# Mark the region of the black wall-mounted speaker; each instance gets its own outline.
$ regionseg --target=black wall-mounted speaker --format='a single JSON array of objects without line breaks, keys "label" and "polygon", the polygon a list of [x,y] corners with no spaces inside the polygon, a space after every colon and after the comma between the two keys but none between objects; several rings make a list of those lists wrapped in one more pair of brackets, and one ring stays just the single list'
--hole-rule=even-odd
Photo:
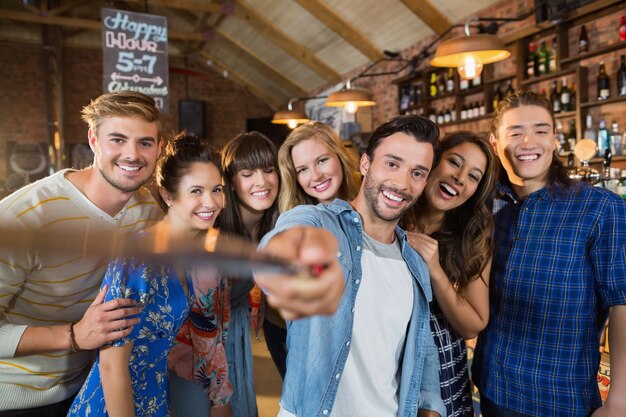
[{"label": "black wall-mounted speaker", "polygon": [[188,131],[195,134],[201,138],[205,138],[205,102],[201,100],[179,100],[179,129]]}]

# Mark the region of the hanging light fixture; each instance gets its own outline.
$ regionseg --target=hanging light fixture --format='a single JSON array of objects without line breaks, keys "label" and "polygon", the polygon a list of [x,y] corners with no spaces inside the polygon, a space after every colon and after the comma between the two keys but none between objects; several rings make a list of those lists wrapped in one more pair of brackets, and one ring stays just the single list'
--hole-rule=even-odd
[{"label": "hanging light fixture", "polygon": [[347,80],[346,87],[329,95],[327,100],[324,106],[339,107],[344,107],[346,111],[352,114],[356,113],[359,107],[375,106],[376,102],[373,99],[371,92],[363,89],[351,87],[351,80]]},{"label": "hanging light fixture", "polygon": [[505,47],[501,40],[496,36],[489,34],[481,34],[471,35],[469,28],[470,18],[465,25],[465,36],[444,41],[439,44],[436,50],[434,58],[430,62],[432,66],[441,67],[456,67],[463,78],[468,79],[472,79],[480,75],[483,69],[483,65],[501,61],[508,58],[511,54]]},{"label": "hanging light fixture", "polygon": [[293,110],[292,103],[299,100],[297,99],[291,99],[288,104],[288,110],[277,111],[274,115],[272,121],[273,124],[287,124],[289,128],[294,129],[300,124],[306,123],[310,120],[305,113],[301,111],[297,110]]}]

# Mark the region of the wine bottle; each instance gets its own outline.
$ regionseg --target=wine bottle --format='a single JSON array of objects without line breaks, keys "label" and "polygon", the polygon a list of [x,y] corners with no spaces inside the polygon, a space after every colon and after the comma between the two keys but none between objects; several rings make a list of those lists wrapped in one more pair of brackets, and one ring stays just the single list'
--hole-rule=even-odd
[{"label": "wine bottle", "polygon": [[550,54],[547,48],[545,40],[541,42],[541,48],[539,52],[539,75],[544,75],[549,73],[549,66]]},{"label": "wine bottle", "polygon": [[559,92],[558,91],[558,85],[556,80],[552,82],[552,87],[550,95],[550,100],[552,104],[552,107],[553,113],[560,113],[561,111],[561,96]]},{"label": "wine bottle", "polygon": [[563,131],[563,126],[560,120],[557,120],[556,125],[556,138],[559,143],[559,155],[563,155],[567,152],[568,144],[566,137]]},{"label": "wine bottle", "polygon": [[467,119],[467,105],[465,104],[463,104],[460,117],[462,121]]},{"label": "wine bottle", "polygon": [[605,67],[604,61],[600,62],[598,77],[597,78],[598,96],[598,100],[604,100],[610,98],[610,80],[606,72]]},{"label": "wine bottle", "polygon": [[450,123],[451,121],[451,113],[449,109],[447,108],[445,109],[444,110],[444,123]]},{"label": "wine bottle", "polygon": [[623,53],[620,57],[620,62],[621,60],[620,66],[617,72],[617,77],[618,95],[621,97],[626,96],[626,59]]},{"label": "wine bottle", "polygon": [[610,138],[611,150],[613,156],[617,156],[622,155],[621,136],[619,131],[619,127],[617,122],[613,120],[611,124]]},{"label": "wine bottle", "polygon": [[569,145],[569,150],[573,152],[575,145],[577,141],[577,136],[576,123],[575,119],[570,119],[569,122],[569,131],[567,136],[567,140]]},{"label": "wine bottle", "polygon": [[566,112],[572,111],[571,98],[571,91],[567,85],[567,81],[564,76],[562,79],[562,86],[560,94],[560,105],[561,111]]},{"label": "wine bottle", "polygon": [[626,16],[624,15],[621,16],[621,17],[619,29],[619,33],[620,41],[626,41]]},{"label": "wine bottle", "polygon": [[586,26],[582,24],[579,39],[579,48],[578,52],[580,53],[584,53],[588,51],[588,46],[589,42],[587,34]]},{"label": "wine bottle", "polygon": [[586,119],[586,127],[584,132],[583,137],[589,139],[596,141],[596,133],[593,129],[593,119],[591,114],[587,114]]},{"label": "wine bottle", "polygon": [[481,101],[479,105],[479,116],[485,116],[486,114],[486,109],[484,101]]},{"label": "wine bottle", "polygon": [[440,95],[444,95],[446,92],[446,83],[444,77],[446,76],[442,73],[440,73],[437,78],[437,86],[438,94]]},{"label": "wine bottle", "polygon": [[494,93],[492,101],[492,111],[496,111],[500,102],[502,99],[502,93],[500,87],[500,85],[498,85],[495,92]]},{"label": "wine bottle", "polygon": [[532,78],[538,74],[538,56],[535,50],[535,45],[532,41],[529,45],[529,52],[527,60],[527,68],[526,72],[527,78]]},{"label": "wine bottle", "polygon": [[557,57],[558,59],[557,37],[555,34],[552,39],[550,52],[549,67],[549,72],[553,72],[557,71]]},{"label": "wine bottle", "polygon": [[454,92],[454,73],[452,68],[450,68],[448,72],[448,76],[446,82],[446,89],[448,93],[450,93]]},{"label": "wine bottle", "polygon": [[576,84],[574,81],[572,84],[570,96],[570,99],[572,110],[576,110],[576,101],[577,95]]},{"label": "wine bottle", "polygon": [[598,156],[604,156],[606,149],[610,149],[610,135],[608,130],[606,127],[606,123],[604,119],[600,120],[599,128],[597,134]]}]

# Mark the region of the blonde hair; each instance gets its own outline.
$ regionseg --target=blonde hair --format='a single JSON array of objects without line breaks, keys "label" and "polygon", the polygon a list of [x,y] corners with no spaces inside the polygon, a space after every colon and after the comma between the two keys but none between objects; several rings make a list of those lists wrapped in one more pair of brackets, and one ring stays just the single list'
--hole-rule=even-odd
[{"label": "blonde hair", "polygon": [[360,186],[356,171],[357,163],[355,156],[345,147],[334,129],[322,122],[312,121],[295,128],[281,146],[278,153],[278,163],[281,179],[281,187],[278,199],[279,211],[283,212],[302,204],[317,204],[319,201],[305,193],[297,181],[297,176],[291,155],[293,148],[302,141],[313,138],[321,140],[327,148],[336,154],[340,162],[343,173],[342,181],[337,197],[346,200],[350,200],[356,196]]},{"label": "blonde hair", "polygon": [[150,122],[156,122],[159,134],[159,141],[161,132],[160,113],[153,98],[138,92],[128,91],[117,92],[104,94],[93,100],[86,106],[82,109],[81,114],[82,120],[88,124],[90,130],[96,134],[103,120],[110,117],[135,117]]}]

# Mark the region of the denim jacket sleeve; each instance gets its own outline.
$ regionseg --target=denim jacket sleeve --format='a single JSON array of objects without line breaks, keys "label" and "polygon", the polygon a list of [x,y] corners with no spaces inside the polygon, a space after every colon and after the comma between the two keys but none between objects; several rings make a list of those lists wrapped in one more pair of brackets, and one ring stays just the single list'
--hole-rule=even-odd
[{"label": "denim jacket sleeve", "polygon": [[441,397],[441,393],[439,373],[440,366],[438,352],[431,332],[429,330],[426,340],[426,346],[424,360],[424,366],[422,376],[422,383],[420,389],[420,393],[418,409],[429,410],[434,411],[439,413],[441,417],[446,417],[446,409]]},{"label": "denim jacket sleeve", "polygon": [[258,247],[259,249],[263,249],[271,239],[283,231],[300,226],[304,226],[321,227],[321,223],[315,206],[307,205],[301,205],[281,214],[277,220],[275,227],[262,238]]}]

